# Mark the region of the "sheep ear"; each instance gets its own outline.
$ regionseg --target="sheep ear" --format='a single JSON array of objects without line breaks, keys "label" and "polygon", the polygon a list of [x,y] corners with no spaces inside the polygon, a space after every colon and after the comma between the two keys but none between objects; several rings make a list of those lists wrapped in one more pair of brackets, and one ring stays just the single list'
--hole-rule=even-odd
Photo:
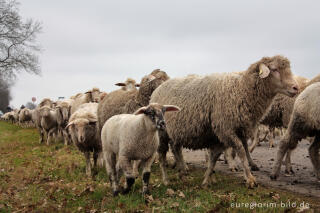
[{"label": "sheep ear", "polygon": [[135,115],[144,114],[146,112],[147,108],[148,107],[142,107],[138,109],[134,114]]},{"label": "sheep ear", "polygon": [[261,63],[259,66],[259,77],[261,78],[265,78],[269,76],[270,72],[270,70],[265,64]]},{"label": "sheep ear", "polygon": [[135,86],[136,87],[140,87],[140,84],[136,83]]},{"label": "sheep ear", "polygon": [[114,85],[119,86],[126,86],[126,84],[124,83],[117,83]]},{"label": "sheep ear", "polygon": [[178,107],[173,105],[165,105],[163,106],[165,110],[165,112],[176,111],[180,111],[182,110]]},{"label": "sheep ear", "polygon": [[90,90],[86,92],[85,93],[85,94],[92,93],[92,91]]},{"label": "sheep ear", "polygon": [[65,129],[69,129],[67,128],[75,123],[73,122],[69,122],[67,126],[66,125]]}]

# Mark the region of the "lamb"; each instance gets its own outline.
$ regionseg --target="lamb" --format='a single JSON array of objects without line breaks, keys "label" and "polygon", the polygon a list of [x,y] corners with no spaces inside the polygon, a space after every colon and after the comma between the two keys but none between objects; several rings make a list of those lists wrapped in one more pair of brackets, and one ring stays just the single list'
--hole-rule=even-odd
[{"label": "lamb", "polygon": [[68,121],[71,115],[71,109],[72,103],[75,101],[72,99],[65,99],[57,104],[56,108],[57,112],[57,122],[59,131],[62,133],[64,140],[64,144],[67,145],[69,144],[69,135],[66,128]]},{"label": "lamb", "polygon": [[72,114],[77,110],[79,106],[85,103],[94,102],[98,103],[100,99],[100,90],[97,88],[93,88],[93,89],[88,91],[84,93],[80,93],[70,99],[74,99],[74,100],[71,106],[71,114]]},{"label": "lamb", "polygon": [[104,159],[106,163],[106,169],[110,179],[114,196],[118,195],[119,191],[119,180],[123,171],[126,178],[126,187],[122,193],[125,194],[129,192],[135,181],[135,177],[133,174],[133,170],[131,161],[136,160],[141,160],[143,165],[144,165],[142,174],[143,184],[143,194],[148,193],[148,188],[151,169],[151,166],[154,161],[159,142],[158,130],[165,130],[165,122],[163,116],[165,112],[174,111],[181,111],[177,106],[167,105],[160,105],[156,103],[152,103],[147,106],[139,108],[134,114],[126,114],[116,115],[107,120],[102,129],[101,135],[103,154]]},{"label": "lamb", "polygon": [[[320,158],[319,154],[320,146],[320,119],[319,115],[320,93],[320,82],[313,84],[309,86],[297,97],[293,107],[293,111],[290,120],[288,128],[285,135],[282,138],[280,142],[280,146],[277,153],[277,157],[271,176],[270,175],[271,180],[276,180],[278,177],[280,172],[282,160],[285,154],[290,150],[295,149],[299,141],[309,136],[311,137],[316,136],[309,148],[309,155],[314,168],[314,171],[318,180],[320,181]],[[286,169],[292,171],[292,168],[287,168],[291,166],[290,162],[286,162]]]},{"label": "lamb", "polygon": [[249,154],[247,142],[248,138],[252,136],[252,130],[255,126],[271,103],[274,96],[278,93],[282,93],[289,96],[294,96],[298,91],[298,86],[292,75],[289,60],[282,56],[275,56],[273,57],[265,57],[250,66],[246,71],[235,73],[213,74],[203,77],[194,75],[181,78],[177,78],[166,81],[153,92],[150,102],[155,102],[161,104],[179,105],[183,109],[178,113],[165,115],[167,125],[166,134],[160,135],[159,158],[164,184],[168,184],[168,180],[164,164],[169,141],[177,162],[177,166],[180,170],[180,175],[186,172],[186,166],[183,159],[182,152],[182,146],[191,149],[198,149],[209,148],[209,160],[203,183],[204,187],[208,184],[216,162],[223,151],[228,147],[234,147],[241,160],[244,171],[244,177],[247,183],[250,188],[256,186],[256,178],[250,173],[249,164],[254,171],[258,169]]},{"label": "lamb", "polygon": [[91,176],[90,152],[93,152],[94,166],[95,168],[97,164],[98,155],[101,151],[101,146],[95,135],[96,133],[97,111],[98,103],[87,103],[81,105],[76,112],[72,114],[66,127],[68,129],[72,139],[80,151],[83,152],[86,159],[86,175]]},{"label": "lamb", "polygon": [[[282,94],[278,94],[274,99],[271,105],[260,121],[260,124],[264,125],[270,128],[271,132],[272,131],[276,128],[287,128],[289,123],[291,114],[293,109],[293,106],[295,101],[295,97],[289,97]],[[296,80],[300,89],[299,93],[300,92],[303,91],[309,84],[309,80],[303,77],[299,76],[295,76],[295,80]],[[253,141],[249,149],[251,153],[252,152],[257,144],[258,143],[258,139],[259,131],[255,133]],[[273,145],[274,143],[273,139],[271,139],[269,144]]]}]

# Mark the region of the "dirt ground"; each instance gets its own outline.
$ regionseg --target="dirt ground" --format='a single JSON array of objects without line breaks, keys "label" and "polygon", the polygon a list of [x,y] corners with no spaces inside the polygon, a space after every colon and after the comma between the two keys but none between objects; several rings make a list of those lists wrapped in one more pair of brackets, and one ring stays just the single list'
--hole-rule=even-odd
[{"label": "dirt ground", "polygon": [[[259,184],[273,187],[291,191],[309,196],[316,197],[320,197],[320,183],[315,176],[313,172],[313,168],[309,156],[308,152],[309,142],[306,140],[302,140],[299,144],[297,148],[292,155],[292,163],[295,174],[290,177],[285,176],[284,171],[285,168],[284,165],[282,166],[281,173],[277,181],[271,181],[269,177],[270,176],[273,165],[276,158],[277,146],[274,148],[268,148],[268,144],[263,142],[262,141],[261,146],[257,146],[251,155],[254,161],[260,169],[260,171],[253,171],[253,175],[256,177]],[[205,159],[205,150],[199,150],[193,151],[185,149],[183,151],[185,161],[189,164],[193,164],[201,166],[206,166]],[[229,166],[223,162],[223,155],[217,163],[215,170],[225,173],[240,176],[238,177],[243,177],[242,167],[239,159],[237,157],[238,165],[241,171],[235,172],[231,172],[228,167]],[[168,156],[173,159],[171,152]]]}]

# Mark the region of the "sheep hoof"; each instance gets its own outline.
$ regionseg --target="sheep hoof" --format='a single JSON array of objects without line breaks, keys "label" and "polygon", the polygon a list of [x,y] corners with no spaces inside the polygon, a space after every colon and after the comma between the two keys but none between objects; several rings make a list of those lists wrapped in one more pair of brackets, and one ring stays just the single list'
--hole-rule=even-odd
[{"label": "sheep hoof", "polygon": [[291,168],[288,172],[288,170],[285,171],[285,176],[289,176],[289,177],[295,174],[293,170]]},{"label": "sheep hoof", "polygon": [[274,181],[277,180],[278,176],[274,174],[272,174],[271,176],[270,174],[270,179]]},{"label": "sheep hoof", "polygon": [[257,165],[253,164],[255,165],[251,165],[251,171],[259,171],[260,170]]},{"label": "sheep hoof", "polygon": [[249,189],[253,189],[253,188],[258,186],[258,185],[254,177],[250,178],[247,180],[247,185]]}]

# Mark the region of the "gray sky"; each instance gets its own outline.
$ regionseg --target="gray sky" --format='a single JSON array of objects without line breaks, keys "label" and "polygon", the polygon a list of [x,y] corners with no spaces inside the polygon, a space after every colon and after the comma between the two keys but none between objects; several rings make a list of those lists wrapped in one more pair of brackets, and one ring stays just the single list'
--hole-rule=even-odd
[{"label": "gray sky", "polygon": [[44,51],[40,55],[42,71],[42,76],[37,76],[24,73],[20,75],[18,81],[12,91],[13,99],[10,104],[18,107],[30,100],[32,96],[37,97],[38,101],[45,97],[55,99],[59,96],[68,97],[77,93],[96,87],[108,92],[116,89],[115,83],[125,81],[127,77],[131,77],[138,81],[146,74],[150,73],[153,69],[160,68],[168,73],[170,77],[184,76],[188,74],[207,74],[215,72],[227,72],[244,70],[250,65],[264,56],[272,56],[276,54],[282,54],[291,60],[292,70],[295,74],[310,78],[320,73],[320,1],[314,0],[270,0],[266,1],[243,0],[239,1],[187,0],[164,0],[158,1],[144,0],[108,1],[58,0],[52,1],[46,0],[21,0],[20,10],[22,17],[35,19],[43,22],[43,33],[38,37]]}]

